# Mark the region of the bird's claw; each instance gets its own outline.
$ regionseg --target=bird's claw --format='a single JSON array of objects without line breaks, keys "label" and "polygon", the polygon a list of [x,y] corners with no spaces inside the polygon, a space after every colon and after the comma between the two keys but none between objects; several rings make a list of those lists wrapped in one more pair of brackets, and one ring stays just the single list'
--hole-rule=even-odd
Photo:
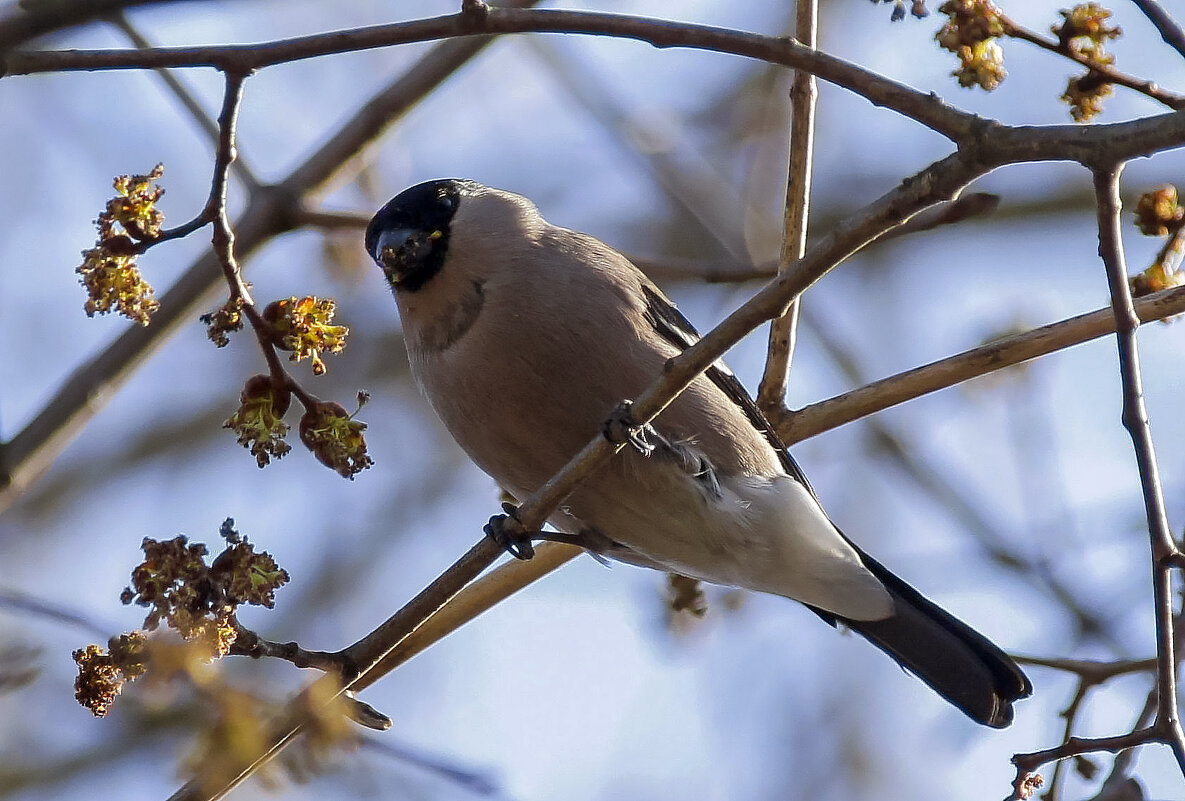
[{"label": "bird's claw", "polygon": [[484,533],[516,559],[527,560],[533,558],[535,552],[532,542],[532,532],[528,531],[516,515],[517,507],[513,504],[505,502],[501,505],[505,513],[492,516],[483,528]]},{"label": "bird's claw", "polygon": [[356,723],[372,730],[383,731],[390,729],[393,724],[391,719],[371,705],[357,698],[353,691],[348,690],[343,693],[342,699],[345,703],[345,714]]},{"label": "bird's claw", "polygon": [[490,10],[487,4],[482,0],[462,0],[461,7],[461,14],[483,22],[488,15]]},{"label": "bird's claw", "polygon": [[602,433],[608,441],[614,444],[628,444],[644,456],[650,456],[655,450],[656,446],[647,439],[648,434],[657,436],[653,428],[648,424],[639,424],[632,415],[632,401],[627,399],[619,403],[604,424],[602,429]]}]

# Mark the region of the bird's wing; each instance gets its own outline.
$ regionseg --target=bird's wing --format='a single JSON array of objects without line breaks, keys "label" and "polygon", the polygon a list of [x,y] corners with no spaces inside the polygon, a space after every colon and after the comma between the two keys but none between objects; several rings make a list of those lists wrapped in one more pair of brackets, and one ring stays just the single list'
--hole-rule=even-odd
[{"label": "bird's wing", "polygon": [[[807,607],[832,626],[842,623],[857,632],[976,721],[998,729],[1009,725],[1013,718],[1012,702],[1032,694],[1032,684],[1012,659],[982,635],[940,608],[868,555],[836,528],[836,532],[855,549],[862,563],[892,596],[895,614],[876,620],[850,619],[807,603]],[[777,452],[784,468],[814,496],[808,481],[737,378],[719,360],[705,372],[709,379],[743,411],[754,427]],[[682,352],[700,338],[692,325],[658,289],[645,280],[641,281],[647,318],[661,337]]]},{"label": "bird's wing", "polygon": [[[763,414],[734,373],[733,374],[722,361],[717,360],[705,373],[711,382],[742,410],[748,420],[774,450],[787,473],[801,483],[814,496],[814,492],[805,475],[794,460]],[[646,318],[661,337],[680,351],[685,350],[699,340],[700,336],[691,322],[678,310],[676,306],[648,281],[643,281],[641,286],[645,302]]]}]

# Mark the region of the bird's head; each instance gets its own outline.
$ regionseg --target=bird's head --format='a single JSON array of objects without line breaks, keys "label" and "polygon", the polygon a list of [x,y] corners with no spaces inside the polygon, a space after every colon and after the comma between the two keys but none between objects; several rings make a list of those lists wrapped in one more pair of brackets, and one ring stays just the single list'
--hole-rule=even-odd
[{"label": "bird's head", "polygon": [[[368,225],[365,240],[366,250],[382,270],[392,288],[398,292],[416,292],[442,270],[449,255],[456,253],[488,254],[507,241],[529,237],[543,223],[534,205],[521,196],[462,179],[439,179],[415,185],[398,194],[379,210]],[[487,258],[465,260],[488,264]]]},{"label": "bird's head", "polygon": [[448,250],[452,223],[465,193],[484,188],[471,182],[457,179],[441,179],[419,184],[403,191],[388,202],[374,216],[368,226],[365,237],[365,245],[368,253],[382,270],[393,289],[415,291],[440,271]]}]

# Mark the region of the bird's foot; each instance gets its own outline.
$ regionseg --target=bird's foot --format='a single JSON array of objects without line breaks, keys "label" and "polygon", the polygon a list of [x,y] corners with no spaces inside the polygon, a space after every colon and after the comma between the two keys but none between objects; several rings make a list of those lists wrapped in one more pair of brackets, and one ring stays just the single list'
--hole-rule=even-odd
[{"label": "bird's foot", "polygon": [[542,532],[529,532],[517,516],[517,506],[505,501],[502,505],[505,514],[493,515],[483,529],[486,535],[515,558],[522,560],[528,560],[534,557],[534,548],[531,540],[538,537]]},{"label": "bird's foot", "polygon": [[583,549],[596,560],[607,566],[609,564],[602,554],[610,552],[621,547],[617,543],[597,530],[590,528],[584,528],[574,534],[552,531],[540,532],[536,539],[575,546]]},{"label": "bird's foot", "polygon": [[625,444],[631,446],[644,456],[650,456],[655,450],[655,446],[648,438],[662,439],[650,424],[639,424],[632,415],[632,401],[628,399],[621,401],[602,426],[602,435],[613,444]]},{"label": "bird's foot", "polygon": [[475,21],[484,22],[488,15],[490,10],[487,4],[482,0],[462,0],[461,7],[461,14]]},{"label": "bird's foot", "polygon": [[517,507],[510,503],[503,503],[502,507],[505,513],[493,516],[483,530],[496,543],[517,559],[526,560],[532,559],[535,553],[533,542],[538,541],[561,543],[582,548],[603,564],[609,564],[602,555],[620,547],[617,543],[594,529],[584,529],[575,534],[550,531],[529,531],[516,516]]}]

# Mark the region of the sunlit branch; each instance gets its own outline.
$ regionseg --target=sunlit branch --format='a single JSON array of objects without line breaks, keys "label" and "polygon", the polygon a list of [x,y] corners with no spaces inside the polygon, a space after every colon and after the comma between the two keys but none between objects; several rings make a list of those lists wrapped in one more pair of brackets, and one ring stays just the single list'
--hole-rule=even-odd
[{"label": "sunlit branch", "polygon": [[[790,91],[792,116],[789,143],[789,161],[778,272],[784,272],[805,254],[814,152],[815,113],[818,91],[815,77],[806,71],[797,70]],[[791,366],[796,344],[801,299],[797,298],[770,325],[765,366],[756,397],[757,405],[765,412],[784,409]],[[800,0],[796,4],[796,36],[800,42],[813,49],[817,41],[817,0]]]}]

